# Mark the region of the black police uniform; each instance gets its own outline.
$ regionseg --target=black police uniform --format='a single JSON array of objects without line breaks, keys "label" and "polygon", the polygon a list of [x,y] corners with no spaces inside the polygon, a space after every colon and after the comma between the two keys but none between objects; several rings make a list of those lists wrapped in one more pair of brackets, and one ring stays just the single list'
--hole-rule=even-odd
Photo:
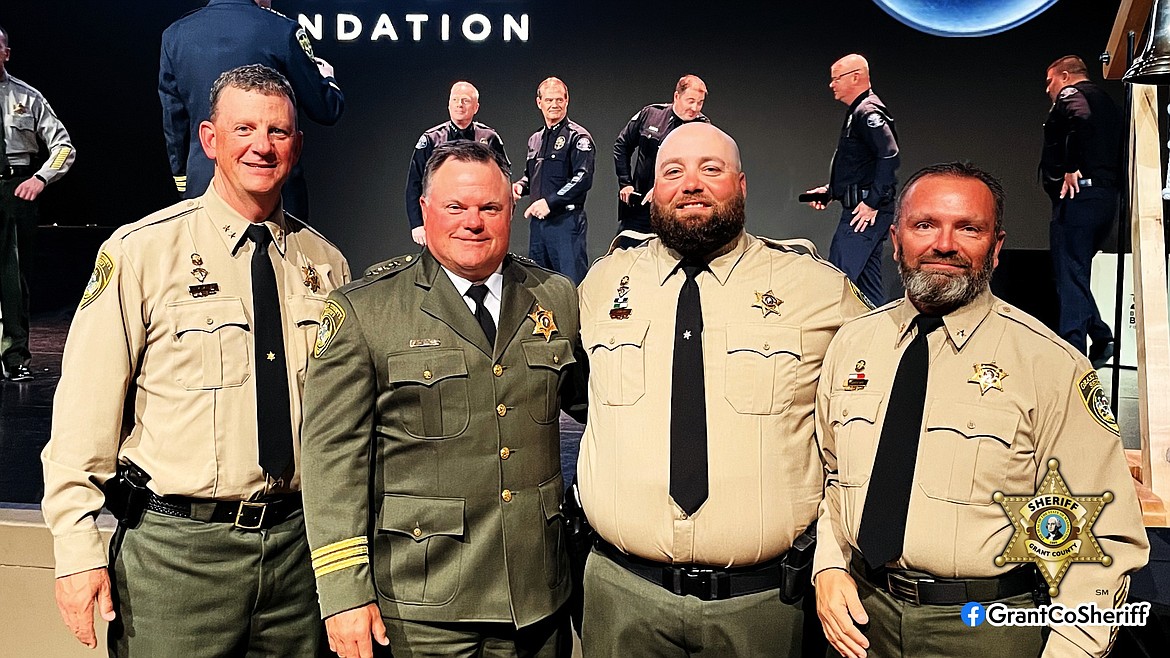
[{"label": "black police uniform", "polygon": [[[1050,248],[1060,308],[1058,326],[1058,334],[1084,354],[1088,338],[1092,339],[1096,351],[1102,350],[1113,338],[1110,328],[1102,320],[1090,289],[1091,259],[1107,237],[1117,209],[1118,187],[1121,177],[1122,120],[1120,111],[1105,91],[1091,81],[1085,80],[1063,88],[1052,107],[1044,127],[1044,144],[1040,166],[1041,183],[1054,204],[1050,226]],[[1073,197],[1059,198],[1064,174],[1080,171],[1080,191]]]},{"label": "black police uniform", "polygon": [[588,268],[586,249],[587,221],[584,204],[593,179],[595,156],[593,139],[585,128],[566,118],[551,127],[545,127],[529,137],[524,176],[518,181],[524,189],[523,194],[545,199],[551,212],[543,219],[531,219],[529,257],[539,265],[559,272],[580,285]]},{"label": "black police uniform", "polygon": [[[628,186],[633,186],[635,194],[631,196],[629,204],[619,201],[618,210],[619,231],[628,230],[651,233],[649,203],[643,196],[654,186],[654,169],[658,150],[663,139],[678,126],[688,123],[674,113],[672,103],[661,103],[647,106],[633,116],[617,137],[614,146],[614,157],[619,189]],[[638,242],[623,238],[619,246],[623,248],[632,246]],[[705,115],[699,114],[692,121],[711,123]]]},{"label": "black police uniform", "polygon": [[[308,118],[320,124],[332,126],[339,120],[344,110],[344,97],[334,77],[323,77],[312,55],[312,47],[307,34],[295,21],[272,10],[259,7],[253,0],[210,0],[206,7],[193,11],[173,23],[163,32],[158,90],[163,109],[163,125],[169,161],[178,191],[185,198],[197,198],[205,192],[214,172],[214,162],[206,157],[199,140],[199,124],[210,117],[210,87],[223,72],[248,64],[262,64],[278,71],[288,79],[295,93],[297,104]],[[284,210],[300,219],[307,219],[309,196],[299,163],[293,169],[282,193]]]},{"label": "black police uniform", "polygon": [[[886,297],[882,284],[880,262],[882,248],[892,222],[897,180],[895,174],[900,162],[896,131],[893,120],[884,104],[872,90],[867,90],[859,95],[849,107],[831,167],[829,191],[832,198],[842,202],[842,213],[830,247],[829,260],[846,273],[870,301],[877,305],[883,304]],[[875,224],[858,233],[850,224],[854,209],[862,202],[878,211]]]},{"label": "black police uniform", "polygon": [[482,123],[474,121],[462,130],[450,120],[424,131],[416,144],[409,169],[405,191],[406,214],[412,230],[424,225],[419,200],[422,194],[422,181],[427,161],[437,146],[450,141],[463,140],[480,142],[488,145],[495,151],[510,165],[501,137],[495,130]]}]

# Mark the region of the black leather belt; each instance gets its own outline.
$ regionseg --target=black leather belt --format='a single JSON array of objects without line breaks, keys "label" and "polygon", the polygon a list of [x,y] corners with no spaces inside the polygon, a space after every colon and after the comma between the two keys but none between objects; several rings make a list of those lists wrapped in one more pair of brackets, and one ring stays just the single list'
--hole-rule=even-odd
[{"label": "black leather belt", "polygon": [[34,172],[32,165],[12,165],[5,167],[0,167],[0,179],[18,178],[25,178],[30,177]]},{"label": "black leather belt", "polygon": [[271,528],[284,522],[295,512],[302,509],[302,498],[299,492],[253,501],[220,501],[173,496],[160,497],[152,493],[147,500],[146,509],[170,516],[214,523],[230,523],[240,530],[253,531]]},{"label": "black leather belt", "polygon": [[972,601],[986,603],[1036,591],[1039,584],[1039,576],[1034,566],[1022,566],[998,577],[966,579],[947,579],[913,575],[904,571],[886,568],[870,569],[856,552],[850,564],[851,571],[865,579],[870,585],[887,592],[898,599],[918,605],[963,605]]},{"label": "black leather belt", "polygon": [[694,596],[704,601],[722,600],[779,588],[781,584],[781,557],[761,564],[747,567],[725,569],[695,565],[676,565],[657,562],[626,554],[599,538],[596,545],[599,551],[615,563],[634,574],[679,596]]}]

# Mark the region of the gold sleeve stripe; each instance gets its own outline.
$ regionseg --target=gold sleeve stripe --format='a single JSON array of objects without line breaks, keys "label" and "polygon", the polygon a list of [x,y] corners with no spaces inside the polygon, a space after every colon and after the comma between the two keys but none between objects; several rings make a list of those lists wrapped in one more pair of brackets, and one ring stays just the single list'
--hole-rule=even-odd
[{"label": "gold sleeve stripe", "polygon": [[61,168],[72,151],[67,146],[60,149],[57,155],[53,160],[50,166],[50,169],[57,170]]},{"label": "gold sleeve stripe", "polygon": [[351,559],[335,563],[319,569],[315,569],[315,578],[319,579],[331,573],[349,568],[365,565],[369,563],[368,558],[351,558]]},{"label": "gold sleeve stripe", "polygon": [[357,536],[320,547],[311,552],[311,559],[315,560],[322,556],[332,552],[337,551],[356,546],[364,546],[368,544],[368,538],[364,536]]},{"label": "gold sleeve stripe", "polygon": [[364,546],[359,546],[342,550],[325,555],[315,559],[312,562],[313,569],[317,569],[326,566],[332,563],[342,561],[354,557],[368,555],[368,547]]}]

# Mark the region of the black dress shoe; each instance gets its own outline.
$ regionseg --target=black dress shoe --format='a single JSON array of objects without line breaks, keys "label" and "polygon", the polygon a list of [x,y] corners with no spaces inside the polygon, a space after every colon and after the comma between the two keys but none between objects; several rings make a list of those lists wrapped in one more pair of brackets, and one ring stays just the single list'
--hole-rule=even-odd
[{"label": "black dress shoe", "polygon": [[17,382],[30,380],[34,378],[30,370],[26,365],[21,364],[8,369],[7,380]]},{"label": "black dress shoe", "polygon": [[1099,369],[1106,365],[1114,355],[1115,349],[1115,344],[1113,340],[1093,342],[1089,350],[1088,357],[1094,369]]}]

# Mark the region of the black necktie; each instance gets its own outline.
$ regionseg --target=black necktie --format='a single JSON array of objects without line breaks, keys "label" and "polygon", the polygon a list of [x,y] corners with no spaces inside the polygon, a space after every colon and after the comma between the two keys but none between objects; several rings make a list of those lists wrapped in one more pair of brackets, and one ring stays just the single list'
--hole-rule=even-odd
[{"label": "black necktie", "polygon": [[465,294],[476,303],[476,307],[474,315],[485,334],[490,345],[494,346],[496,331],[495,323],[484,302],[489,291],[486,285],[480,284],[473,284]]},{"label": "black necktie", "polygon": [[254,243],[251,267],[253,298],[253,333],[255,349],[256,393],[259,464],[272,479],[280,479],[292,462],[293,446],[290,417],[290,397],[286,363],[283,327],[276,277],[273,264],[268,255],[268,246],[272,241],[272,235],[264,224],[252,224],[246,231],[246,237]]},{"label": "black necktie", "polygon": [[699,509],[708,496],[708,456],[702,340],[703,326],[699,289],[696,278],[703,266],[684,262],[681,268],[687,277],[679,293],[676,316],[671,393],[671,411],[670,496],[689,516]]},{"label": "black necktie", "polygon": [[859,530],[858,545],[868,565],[875,570],[896,559],[902,554],[908,507],[914,475],[927,389],[929,354],[927,336],[943,325],[942,317],[920,315],[914,320],[918,332],[902,356],[889,397]]}]

